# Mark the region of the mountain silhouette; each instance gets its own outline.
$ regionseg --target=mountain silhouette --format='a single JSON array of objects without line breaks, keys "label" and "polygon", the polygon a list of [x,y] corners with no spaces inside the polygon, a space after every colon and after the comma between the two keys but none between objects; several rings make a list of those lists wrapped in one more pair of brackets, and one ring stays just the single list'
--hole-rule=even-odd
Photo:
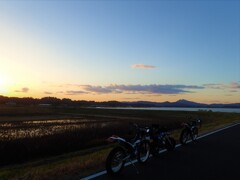
[{"label": "mountain silhouette", "polygon": [[62,106],[66,107],[68,106],[89,107],[190,107],[197,108],[201,107],[210,108],[240,108],[240,103],[222,104],[207,104],[195,102],[183,99],[181,99],[175,102],[167,102],[169,101],[162,102],[140,101],[132,102],[128,102],[110,101],[100,102],[81,100],[73,100],[65,98],[61,99],[54,97],[44,97],[40,99],[28,97],[27,98],[11,97],[0,96],[0,104],[11,105],[38,105],[42,104],[56,106]]}]

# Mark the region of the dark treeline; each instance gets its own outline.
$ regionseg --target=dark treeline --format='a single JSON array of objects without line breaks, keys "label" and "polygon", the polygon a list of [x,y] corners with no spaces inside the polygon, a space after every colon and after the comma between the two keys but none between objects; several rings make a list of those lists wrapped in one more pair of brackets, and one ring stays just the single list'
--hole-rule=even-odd
[{"label": "dark treeline", "polygon": [[69,106],[88,107],[193,107],[198,108],[196,107],[213,108],[240,108],[240,103],[224,104],[206,104],[194,102],[182,99],[175,102],[150,102],[146,101],[128,102],[109,101],[101,102],[90,101],[80,100],[72,100],[68,98],[58,99],[60,98],[52,97],[45,97],[38,99],[39,98],[26,97],[22,98],[16,97],[10,97],[0,96],[0,104],[13,105],[11,106],[18,105],[29,105],[56,106],[60,106],[65,107]]},{"label": "dark treeline", "polygon": [[107,106],[115,107],[118,106],[125,106],[126,104],[117,101],[99,102],[92,101],[78,100],[72,100],[68,98],[58,99],[60,98],[52,97],[45,97],[38,99],[39,98],[26,97],[22,98],[16,97],[12,97],[0,96],[0,104],[11,105],[30,105],[55,106],[77,106],[88,107]]},{"label": "dark treeline", "polygon": [[136,107],[157,107],[157,105],[152,103],[130,102],[124,102],[112,101],[98,102],[94,101],[76,100],[72,100],[68,98],[58,99],[60,98],[52,97],[45,97],[38,99],[39,98],[26,97],[22,98],[16,97],[12,97],[0,96],[0,104],[11,105],[9,106],[22,105],[27,105],[32,106],[30,105],[50,106],[69,106],[88,107],[129,107],[127,106]]}]

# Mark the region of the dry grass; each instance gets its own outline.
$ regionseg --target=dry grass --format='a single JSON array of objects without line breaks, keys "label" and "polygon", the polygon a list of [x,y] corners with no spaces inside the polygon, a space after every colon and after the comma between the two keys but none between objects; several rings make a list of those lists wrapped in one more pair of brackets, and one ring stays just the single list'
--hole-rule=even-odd
[{"label": "dry grass", "polygon": [[45,159],[40,161],[7,167],[0,169],[0,179],[21,179],[25,180],[52,179],[79,179],[79,178],[94,172],[99,171],[103,169],[106,157],[111,149],[111,147],[107,146],[100,149],[89,150],[88,152],[82,152],[71,154],[71,153],[63,156],[59,156],[52,159]]}]

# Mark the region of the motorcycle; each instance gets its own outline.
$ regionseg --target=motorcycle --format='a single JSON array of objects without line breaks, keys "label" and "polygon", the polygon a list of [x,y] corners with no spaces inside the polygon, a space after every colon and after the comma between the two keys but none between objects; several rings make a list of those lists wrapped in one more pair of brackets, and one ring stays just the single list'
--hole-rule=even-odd
[{"label": "motorcycle", "polygon": [[151,143],[151,154],[154,156],[158,156],[159,154],[160,149],[167,149],[167,151],[171,151],[174,150],[176,143],[175,139],[171,137],[170,136],[170,132],[165,128],[160,128],[160,126],[156,124],[153,124],[150,131]]},{"label": "motorcycle", "polygon": [[201,126],[201,120],[199,119],[195,119],[197,120],[191,120],[190,122],[184,123],[182,124],[183,128],[181,133],[180,136],[180,142],[182,145],[186,145],[189,140],[196,141],[197,137],[198,137],[198,133],[199,129]]},{"label": "motorcycle", "polygon": [[150,142],[149,129],[147,128],[140,128],[137,124],[133,124],[136,129],[136,134],[134,138],[130,140],[127,140],[118,136],[114,135],[108,138],[108,142],[113,143],[117,143],[117,146],[112,149],[109,154],[106,160],[106,169],[108,174],[111,175],[118,175],[122,170],[126,162],[129,162],[134,166],[138,174],[138,171],[136,167],[133,162],[136,158],[139,163],[146,163],[149,157],[150,153]]}]

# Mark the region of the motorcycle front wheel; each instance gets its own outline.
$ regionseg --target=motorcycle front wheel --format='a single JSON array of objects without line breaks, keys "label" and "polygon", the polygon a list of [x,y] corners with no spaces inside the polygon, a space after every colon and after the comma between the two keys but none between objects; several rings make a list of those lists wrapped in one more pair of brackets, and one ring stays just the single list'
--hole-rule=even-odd
[{"label": "motorcycle front wheel", "polygon": [[166,147],[167,151],[173,151],[175,147],[176,143],[175,139],[171,137],[170,136],[166,142]]},{"label": "motorcycle front wheel", "polygon": [[196,140],[198,136],[198,128],[195,127],[192,131],[192,136],[191,137],[193,141],[197,141]]},{"label": "motorcycle front wheel", "polygon": [[183,145],[185,145],[189,139],[190,138],[190,134],[188,129],[183,129],[185,130],[182,130],[180,137],[180,143]]},{"label": "motorcycle front wheel", "polygon": [[124,159],[126,156],[126,154],[123,148],[119,147],[114,147],[116,148],[112,149],[107,158],[106,163],[106,169],[108,174],[111,175],[117,175],[121,172],[123,168],[125,163]]},{"label": "motorcycle front wheel", "polygon": [[139,163],[143,163],[147,162],[148,159],[150,154],[150,145],[149,141],[145,140],[143,140],[139,145],[137,153],[137,159]]}]

